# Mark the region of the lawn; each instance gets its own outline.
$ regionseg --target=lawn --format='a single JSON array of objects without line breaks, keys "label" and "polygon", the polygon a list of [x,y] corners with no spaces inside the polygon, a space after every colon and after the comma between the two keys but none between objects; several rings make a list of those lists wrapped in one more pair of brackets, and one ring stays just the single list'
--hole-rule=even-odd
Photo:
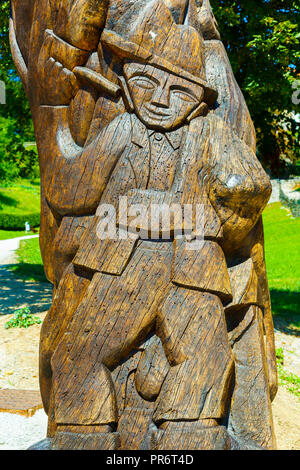
[{"label": "lawn", "polygon": [[[12,231],[14,230],[23,231],[23,226],[25,229],[25,223],[27,220],[34,226],[39,225],[40,199],[40,190],[39,181],[30,182],[27,180],[19,180],[19,181],[8,186],[0,186],[0,228]],[[4,233],[1,234],[1,239],[3,239]]]},{"label": "lawn", "polygon": [[8,186],[0,186],[0,211],[11,211],[14,213],[21,214],[25,212],[32,212],[39,211],[40,207],[40,189],[39,180],[32,182],[25,180],[19,180],[17,183],[12,183]]},{"label": "lawn", "polygon": [[20,231],[14,230],[15,231],[4,230],[0,230],[0,240],[3,240],[15,238],[28,235],[29,234],[24,231]]},{"label": "lawn", "polygon": [[285,208],[279,203],[275,203],[267,206],[263,218],[264,222],[266,258],[268,277],[272,303],[272,310],[275,317],[281,317],[285,319],[295,326],[300,328],[300,218],[293,218],[289,210]]},{"label": "lawn", "polygon": [[34,239],[22,240],[20,243],[20,247],[16,252],[18,260],[18,264],[11,266],[11,270],[19,277],[28,280],[47,282],[44,272],[40,251],[38,238],[32,238]]}]

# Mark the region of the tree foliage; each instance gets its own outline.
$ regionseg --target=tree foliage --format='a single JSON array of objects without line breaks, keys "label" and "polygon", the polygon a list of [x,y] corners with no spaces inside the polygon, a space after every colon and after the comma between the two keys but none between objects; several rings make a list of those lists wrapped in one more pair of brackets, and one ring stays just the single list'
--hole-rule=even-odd
[{"label": "tree foliage", "polygon": [[34,179],[38,177],[39,170],[38,165],[38,159],[36,149],[24,146],[23,136],[16,132],[18,125],[15,119],[10,117],[6,118],[0,115],[0,182],[5,183],[12,181],[18,178],[25,178]]},{"label": "tree foliage", "polygon": [[[293,90],[292,85],[298,78],[300,87],[300,76],[297,72],[300,57],[299,48],[299,20],[300,8],[298,0],[210,0],[222,34],[222,39],[228,52],[236,78],[245,96],[257,130],[258,144],[258,156],[266,166],[271,166],[273,173],[278,173],[282,154],[295,162],[299,155],[299,124],[295,118],[300,109],[292,100]],[[7,92],[7,102],[5,106],[0,105],[0,116],[13,120],[16,132],[23,140],[33,140],[33,132],[28,102],[15,70],[10,53],[8,35],[9,0],[2,0],[0,7],[0,80],[5,81]]]},{"label": "tree foliage", "polygon": [[15,68],[10,51],[9,40],[9,0],[2,0],[0,4],[0,80],[5,83],[6,93],[6,105],[0,105],[0,116],[10,119],[15,122],[15,132],[20,135],[23,141],[33,141],[34,139],[33,127],[30,114],[29,104],[22,85]]},{"label": "tree foliage", "polygon": [[257,130],[259,157],[266,165],[270,165],[275,174],[279,172],[280,156],[284,155],[295,162],[299,155],[299,125],[296,118],[299,108],[292,100],[292,96],[295,91],[291,86],[298,78],[300,87],[299,62],[300,57],[299,46],[300,33],[299,28],[300,5],[298,1],[290,0],[210,0],[219,25],[223,41],[228,52],[235,76],[244,94]]}]

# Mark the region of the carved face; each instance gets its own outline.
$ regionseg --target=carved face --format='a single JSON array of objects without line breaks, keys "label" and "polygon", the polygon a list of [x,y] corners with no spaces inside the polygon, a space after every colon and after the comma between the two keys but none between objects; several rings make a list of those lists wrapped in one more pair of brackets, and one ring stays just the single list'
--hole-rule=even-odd
[{"label": "carved face", "polygon": [[124,74],[134,106],[136,114],[139,118],[148,128],[169,131],[181,126],[187,118],[200,104],[204,95],[204,91],[202,87],[176,75],[149,65],[134,63],[129,63],[124,65]]}]

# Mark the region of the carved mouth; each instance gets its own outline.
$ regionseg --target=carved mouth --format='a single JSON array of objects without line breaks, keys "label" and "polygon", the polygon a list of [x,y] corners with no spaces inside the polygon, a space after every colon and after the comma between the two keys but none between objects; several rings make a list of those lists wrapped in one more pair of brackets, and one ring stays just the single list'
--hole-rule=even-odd
[{"label": "carved mouth", "polygon": [[172,115],[169,113],[165,113],[162,111],[161,110],[157,111],[158,108],[154,108],[154,109],[145,105],[144,104],[144,108],[148,117],[152,119],[159,120],[165,120],[169,119]]}]

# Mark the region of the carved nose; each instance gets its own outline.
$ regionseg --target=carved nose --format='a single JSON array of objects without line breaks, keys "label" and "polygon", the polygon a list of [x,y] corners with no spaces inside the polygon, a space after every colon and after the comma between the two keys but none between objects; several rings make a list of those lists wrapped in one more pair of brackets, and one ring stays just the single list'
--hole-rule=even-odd
[{"label": "carved nose", "polygon": [[151,103],[156,106],[159,107],[165,108],[169,108],[169,91],[167,87],[166,87],[163,89],[159,87],[158,87],[154,93],[152,97]]}]

